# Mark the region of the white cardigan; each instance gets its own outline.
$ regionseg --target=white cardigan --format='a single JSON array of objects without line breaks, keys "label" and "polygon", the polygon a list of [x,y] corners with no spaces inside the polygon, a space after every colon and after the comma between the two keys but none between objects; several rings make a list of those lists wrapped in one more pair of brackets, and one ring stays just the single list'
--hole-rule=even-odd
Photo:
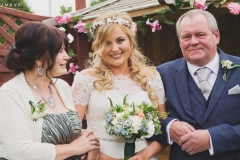
[{"label": "white cardigan", "polygon": [[[43,118],[38,119],[36,122],[31,119],[31,107],[28,100],[30,100],[36,103],[35,99],[26,81],[23,73],[20,73],[12,79],[1,86],[0,91],[0,156],[10,160],[54,160],[56,155],[55,145],[46,143],[41,143],[42,130]],[[56,83],[56,88],[62,99],[65,105],[68,109],[75,110],[69,85],[65,81],[58,79]]]}]

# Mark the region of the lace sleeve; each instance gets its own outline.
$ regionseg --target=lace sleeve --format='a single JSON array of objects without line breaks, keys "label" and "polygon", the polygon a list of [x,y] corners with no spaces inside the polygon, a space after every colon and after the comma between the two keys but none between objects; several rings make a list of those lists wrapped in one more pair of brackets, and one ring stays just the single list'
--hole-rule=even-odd
[{"label": "lace sleeve", "polygon": [[75,105],[80,104],[78,105],[84,106],[88,105],[90,97],[91,88],[89,83],[91,78],[89,75],[82,75],[81,73],[77,72],[74,78],[73,84],[71,89],[72,91],[73,100],[74,104]]},{"label": "lace sleeve", "polygon": [[155,77],[151,78],[148,79],[148,83],[151,87],[153,91],[153,94],[157,96],[159,99],[161,104],[165,103],[166,100],[164,87],[162,81],[161,76],[160,78],[159,72]]}]

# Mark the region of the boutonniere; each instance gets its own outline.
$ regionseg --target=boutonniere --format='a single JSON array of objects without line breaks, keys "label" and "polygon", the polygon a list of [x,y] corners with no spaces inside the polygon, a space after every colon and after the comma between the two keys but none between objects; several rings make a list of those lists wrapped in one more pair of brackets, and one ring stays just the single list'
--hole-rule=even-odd
[{"label": "boutonniere", "polygon": [[41,101],[40,101],[36,104],[30,100],[29,103],[31,106],[31,116],[33,120],[33,121],[37,121],[37,119],[38,119],[45,116],[46,115],[45,110],[46,106],[45,106],[46,104],[45,103],[41,103]]},{"label": "boutonniere", "polygon": [[225,81],[226,81],[226,76],[227,70],[229,70],[240,66],[240,64],[234,65],[233,66],[233,62],[228,60],[222,60],[221,62],[224,74],[223,75],[222,80]]}]

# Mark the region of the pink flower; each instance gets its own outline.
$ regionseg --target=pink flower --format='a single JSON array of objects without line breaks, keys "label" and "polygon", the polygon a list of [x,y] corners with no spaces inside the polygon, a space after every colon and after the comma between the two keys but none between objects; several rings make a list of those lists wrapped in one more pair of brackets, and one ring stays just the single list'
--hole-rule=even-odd
[{"label": "pink flower", "polygon": [[87,23],[84,23],[80,21],[73,27],[78,29],[78,32],[83,33],[87,33],[87,29],[86,31],[84,28],[86,24]]},{"label": "pink flower", "polygon": [[207,6],[203,5],[205,4],[205,0],[195,0],[194,3],[194,8],[200,9],[204,11],[205,9],[206,11]]},{"label": "pink flower", "polygon": [[131,29],[135,34],[137,31],[137,24],[134,22],[132,22]]},{"label": "pink flower", "polygon": [[160,30],[162,29],[158,21],[157,20],[153,22],[154,23],[149,22],[149,18],[146,23],[146,24],[151,26],[152,30],[152,32],[155,32],[157,30],[155,29]]},{"label": "pink flower", "polygon": [[60,16],[56,16],[55,19],[57,23],[62,24],[66,24],[72,21],[71,20],[72,15],[69,13],[64,13],[64,14]]},{"label": "pink flower", "polygon": [[240,4],[234,2],[230,2],[232,3],[229,3],[227,7],[230,11],[231,14],[235,15],[239,15],[240,11]]},{"label": "pink flower", "polygon": [[69,13],[64,13],[62,16],[62,22],[65,24],[69,23],[71,20],[72,15]]},{"label": "pink flower", "polygon": [[56,16],[55,19],[57,23],[62,24],[62,16]]},{"label": "pink flower", "polygon": [[79,68],[78,65],[74,66],[74,63],[70,63],[69,65],[69,69],[66,74],[67,74],[71,73],[76,74],[77,69]]}]

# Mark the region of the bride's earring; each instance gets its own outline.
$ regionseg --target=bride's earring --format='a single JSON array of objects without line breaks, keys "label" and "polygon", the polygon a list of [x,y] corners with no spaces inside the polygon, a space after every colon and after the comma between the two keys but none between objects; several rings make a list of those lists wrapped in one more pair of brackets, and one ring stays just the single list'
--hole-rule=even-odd
[{"label": "bride's earring", "polygon": [[39,76],[43,75],[44,71],[43,67],[42,66],[38,68],[38,75],[41,75]]}]

